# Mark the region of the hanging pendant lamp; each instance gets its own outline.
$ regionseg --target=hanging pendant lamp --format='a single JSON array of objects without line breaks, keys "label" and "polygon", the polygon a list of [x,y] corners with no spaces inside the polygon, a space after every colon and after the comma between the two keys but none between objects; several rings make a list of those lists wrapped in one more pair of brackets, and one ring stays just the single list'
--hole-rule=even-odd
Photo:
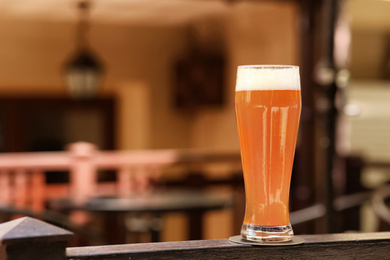
[{"label": "hanging pendant lamp", "polygon": [[89,99],[95,97],[99,90],[101,78],[103,71],[103,67],[101,63],[88,46],[86,38],[86,32],[88,29],[88,20],[89,2],[84,0],[79,2],[78,6],[79,12],[79,20],[77,28],[76,41],[76,51],[66,63],[65,66],[65,74],[70,95],[76,99]]}]

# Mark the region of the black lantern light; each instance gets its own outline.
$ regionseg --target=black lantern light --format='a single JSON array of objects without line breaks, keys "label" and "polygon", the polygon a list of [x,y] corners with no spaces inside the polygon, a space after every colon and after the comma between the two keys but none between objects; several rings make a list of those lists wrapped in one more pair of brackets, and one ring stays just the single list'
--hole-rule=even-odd
[{"label": "black lantern light", "polygon": [[101,76],[103,72],[103,68],[100,62],[88,47],[86,39],[86,32],[88,28],[88,21],[89,1],[83,0],[78,3],[79,15],[79,20],[76,37],[76,51],[65,65],[65,71],[69,92],[72,97],[78,99],[86,99],[94,97],[97,93],[99,88]]}]

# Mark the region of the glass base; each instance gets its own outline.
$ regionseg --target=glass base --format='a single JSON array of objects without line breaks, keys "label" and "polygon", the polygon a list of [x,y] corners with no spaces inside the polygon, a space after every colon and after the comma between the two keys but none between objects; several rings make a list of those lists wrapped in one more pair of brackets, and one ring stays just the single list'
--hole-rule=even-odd
[{"label": "glass base", "polygon": [[265,226],[247,225],[243,224],[241,230],[241,237],[245,240],[251,241],[272,242],[286,242],[291,241],[293,236],[293,232],[292,228],[290,224],[283,226]]}]

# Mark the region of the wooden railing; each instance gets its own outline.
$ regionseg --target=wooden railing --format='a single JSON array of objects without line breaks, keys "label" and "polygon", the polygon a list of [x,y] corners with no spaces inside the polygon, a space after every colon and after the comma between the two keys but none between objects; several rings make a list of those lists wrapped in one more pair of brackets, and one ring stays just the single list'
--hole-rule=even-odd
[{"label": "wooden railing", "polygon": [[175,242],[145,243],[102,246],[66,248],[66,241],[71,237],[72,233],[38,220],[24,217],[0,225],[0,259],[4,260],[27,259],[53,260],[62,259],[74,260],[95,259],[127,260],[134,259],[265,259],[389,259],[390,237],[390,232],[311,235],[297,236],[306,240],[303,244],[291,246],[254,246],[232,243],[228,239],[216,240],[199,240]]},{"label": "wooden railing", "polygon": [[[166,149],[162,150],[114,151],[100,151],[93,144],[81,142],[69,145],[67,151],[60,152],[0,153],[0,204],[16,206],[19,210],[28,208],[37,211],[43,210],[46,199],[72,196],[73,199],[81,202],[91,197],[98,196],[113,195],[126,197],[132,193],[147,189],[150,181],[160,176],[165,167],[177,165],[184,165],[188,167],[192,165],[204,166],[210,163],[221,163],[233,165],[236,169],[240,167],[240,152],[217,152],[211,151]],[[65,185],[57,184],[45,185],[45,175],[46,171],[68,171],[70,181]],[[97,183],[97,170],[114,170],[116,174],[116,182]]]}]

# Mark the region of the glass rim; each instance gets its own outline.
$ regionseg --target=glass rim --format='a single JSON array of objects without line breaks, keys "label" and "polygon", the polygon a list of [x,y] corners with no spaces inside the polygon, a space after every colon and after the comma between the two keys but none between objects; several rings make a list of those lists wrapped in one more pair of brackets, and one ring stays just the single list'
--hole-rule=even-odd
[{"label": "glass rim", "polygon": [[254,64],[256,65],[239,65],[238,68],[249,69],[296,69],[300,67],[296,65],[258,65]]}]

